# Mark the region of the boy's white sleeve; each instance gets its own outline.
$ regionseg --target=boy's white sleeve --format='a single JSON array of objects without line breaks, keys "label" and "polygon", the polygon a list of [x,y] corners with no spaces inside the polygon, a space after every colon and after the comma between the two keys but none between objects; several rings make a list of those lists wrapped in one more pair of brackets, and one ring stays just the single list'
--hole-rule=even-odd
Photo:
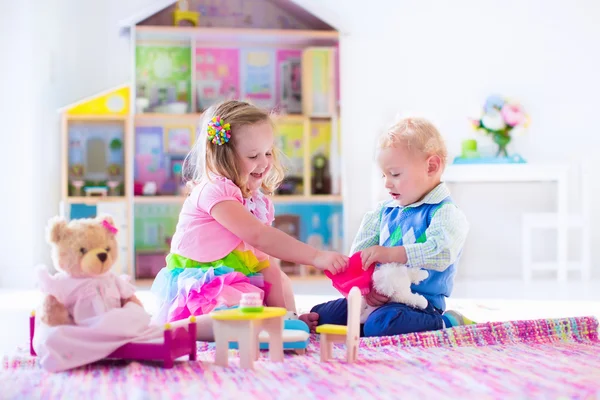
[{"label": "boy's white sleeve", "polygon": [[382,201],[374,210],[367,212],[363,218],[359,229],[352,244],[350,254],[352,254],[365,249],[379,244],[380,224],[382,211],[384,203]]},{"label": "boy's white sleeve", "polygon": [[455,262],[460,254],[464,245],[469,229],[469,225],[465,216],[461,210],[453,204],[445,204],[435,213],[428,228],[425,233],[426,238],[424,243],[404,244],[407,256],[407,263],[409,266],[416,267],[438,271],[443,271]]}]

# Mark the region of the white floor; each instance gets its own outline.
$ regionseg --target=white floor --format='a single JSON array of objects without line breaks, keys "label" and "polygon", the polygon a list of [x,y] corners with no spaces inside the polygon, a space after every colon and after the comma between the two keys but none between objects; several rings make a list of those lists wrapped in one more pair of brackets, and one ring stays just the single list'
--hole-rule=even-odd
[{"label": "white floor", "polygon": [[[452,298],[448,302],[448,307],[459,310],[470,318],[480,322],[528,319],[570,317],[591,315],[600,319],[600,281],[586,283],[572,282],[562,285],[552,281],[535,282],[530,284],[514,281],[456,282]],[[18,345],[26,345],[28,338],[28,319],[30,311],[35,308],[40,299],[40,294],[35,291],[22,291],[0,290],[0,354],[13,352]],[[294,282],[294,290],[297,296],[297,306],[300,312],[308,311],[313,305],[339,297],[328,281],[322,278]],[[149,311],[153,312],[154,300],[148,289],[141,289],[138,295]]]}]

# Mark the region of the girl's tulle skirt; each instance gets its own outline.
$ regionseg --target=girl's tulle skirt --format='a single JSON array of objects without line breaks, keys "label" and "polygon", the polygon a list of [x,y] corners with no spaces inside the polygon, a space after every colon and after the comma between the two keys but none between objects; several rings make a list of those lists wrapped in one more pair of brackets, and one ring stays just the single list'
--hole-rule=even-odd
[{"label": "girl's tulle skirt", "polygon": [[213,263],[199,263],[171,253],[167,258],[167,266],[160,271],[154,280],[151,290],[158,301],[158,311],[153,317],[153,323],[164,323],[210,313],[212,310],[224,309],[238,306],[243,293],[258,293],[265,299],[268,293],[268,283],[264,281],[263,276],[258,271],[265,267],[265,264],[254,260],[245,253],[244,258],[232,253],[226,257]]}]

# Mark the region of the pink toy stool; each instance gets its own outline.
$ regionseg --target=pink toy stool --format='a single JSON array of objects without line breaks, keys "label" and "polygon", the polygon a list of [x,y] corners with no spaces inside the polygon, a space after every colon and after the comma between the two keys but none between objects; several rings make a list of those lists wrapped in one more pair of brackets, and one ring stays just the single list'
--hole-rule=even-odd
[{"label": "pink toy stool", "polygon": [[348,268],[344,271],[335,275],[325,270],[325,275],[332,280],[332,285],[345,297],[347,297],[352,287],[357,287],[363,296],[369,293],[371,289],[371,282],[373,273],[375,268],[375,264],[373,264],[366,270],[362,269],[361,252],[357,252],[350,257]]}]

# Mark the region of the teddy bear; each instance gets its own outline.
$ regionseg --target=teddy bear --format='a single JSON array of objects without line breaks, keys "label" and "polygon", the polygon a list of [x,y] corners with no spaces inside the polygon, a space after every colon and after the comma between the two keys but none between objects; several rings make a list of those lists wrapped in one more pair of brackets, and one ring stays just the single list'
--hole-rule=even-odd
[{"label": "teddy bear", "polygon": [[54,267],[58,272],[52,276],[44,269],[39,272],[40,283],[44,296],[40,312],[40,320],[48,326],[77,325],[115,308],[123,307],[128,303],[142,304],[135,295],[135,287],[124,279],[115,275],[111,270],[118,257],[118,247],[116,239],[117,230],[112,217],[105,215],[94,218],[77,219],[67,222],[63,217],[55,217],[50,220],[47,227],[47,240],[51,247],[51,254]]},{"label": "teddy bear", "polygon": [[[409,305],[416,308],[423,309],[427,308],[428,302],[424,296],[411,292],[411,284],[418,284],[427,278],[429,275],[427,271],[423,269],[411,267],[398,263],[387,263],[379,266],[373,273],[372,282],[373,287],[377,292],[390,298],[390,301]],[[365,322],[367,318],[376,308],[367,304],[364,297],[362,301],[361,319],[361,323]]]}]

